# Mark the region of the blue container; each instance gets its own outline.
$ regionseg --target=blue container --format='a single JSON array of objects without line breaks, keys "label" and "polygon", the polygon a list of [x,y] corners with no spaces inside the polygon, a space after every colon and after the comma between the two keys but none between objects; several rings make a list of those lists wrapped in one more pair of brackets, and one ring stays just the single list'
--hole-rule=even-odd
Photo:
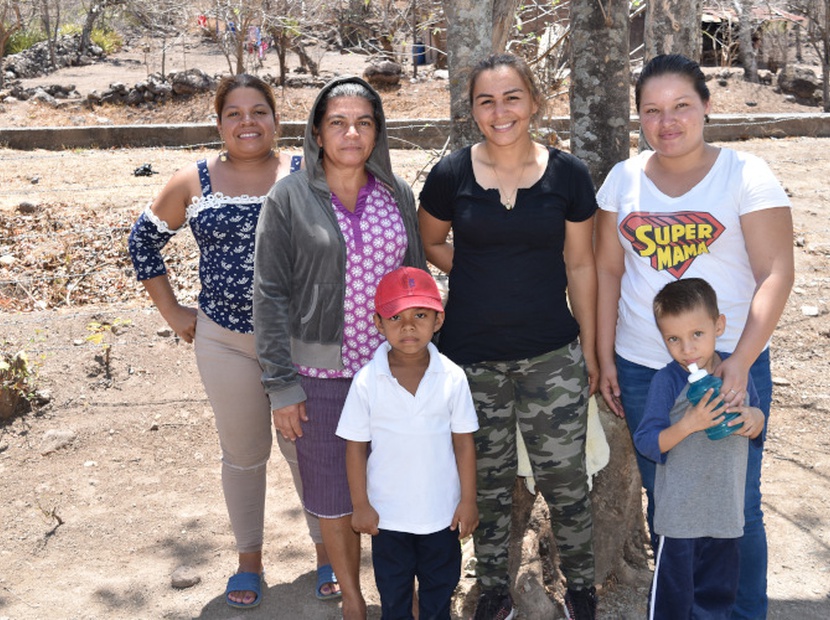
[{"label": "blue container", "polygon": [[426,45],[420,42],[416,42],[413,46],[413,63],[416,65],[426,65]]},{"label": "blue container", "polygon": [[[700,401],[709,389],[715,389],[709,402],[719,396],[722,380],[712,375],[709,375],[705,369],[698,369],[696,364],[689,364],[690,374],[688,378],[689,386],[687,393],[688,399],[694,406]],[[723,414],[723,419],[719,424],[705,429],[707,436],[713,440],[721,439],[733,433],[743,426],[743,423],[733,426],[727,426],[729,422],[740,415],[736,412]]]}]

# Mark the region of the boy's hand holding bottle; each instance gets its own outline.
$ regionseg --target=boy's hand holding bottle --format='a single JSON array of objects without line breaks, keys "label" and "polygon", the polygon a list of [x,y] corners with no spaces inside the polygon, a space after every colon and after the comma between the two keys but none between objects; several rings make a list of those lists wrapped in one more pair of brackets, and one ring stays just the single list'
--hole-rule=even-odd
[{"label": "boy's hand holding bottle", "polygon": [[710,388],[697,403],[688,407],[682,419],[681,423],[685,426],[689,434],[709,428],[718,424],[722,421],[722,416],[727,413],[728,407],[721,397],[718,396],[715,389]]}]

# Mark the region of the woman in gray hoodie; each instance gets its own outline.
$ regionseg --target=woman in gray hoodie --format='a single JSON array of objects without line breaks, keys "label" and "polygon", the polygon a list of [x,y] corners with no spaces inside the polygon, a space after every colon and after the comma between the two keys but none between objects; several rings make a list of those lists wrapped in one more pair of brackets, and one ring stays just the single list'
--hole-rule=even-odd
[{"label": "woman in gray hoodie", "polygon": [[296,442],[306,510],[319,517],[324,541],[341,588],[344,619],[365,618],[366,606],[359,585],[360,538],[350,527],[351,504],[345,467],[345,442],[334,434],[352,376],[369,360],[382,339],[373,324],[375,288],[383,275],[402,265],[425,268],[426,264],[419,236],[414,198],[407,183],[392,173],[385,119],[379,95],[363,79],[341,76],[322,88],[309,115],[304,146],[306,169],[277,182],[266,198],[256,231],[254,295],[254,330],[258,357],[263,369],[263,384],[270,400],[275,426],[284,438]]}]

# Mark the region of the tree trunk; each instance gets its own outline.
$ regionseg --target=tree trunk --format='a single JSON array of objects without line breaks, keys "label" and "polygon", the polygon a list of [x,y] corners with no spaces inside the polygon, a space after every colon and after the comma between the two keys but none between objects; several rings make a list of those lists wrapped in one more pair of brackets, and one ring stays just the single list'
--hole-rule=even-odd
[{"label": "tree trunk", "polygon": [[629,91],[630,83],[628,2],[608,2],[600,3],[595,0],[573,0],[571,4],[571,135],[571,151],[588,165],[597,188],[614,164],[628,158],[630,146],[629,127]]},{"label": "tree trunk", "polygon": [[700,60],[702,36],[701,32],[702,0],[649,0],[646,8],[644,37],[645,41],[645,62],[658,55],[666,53],[680,53],[696,61]]},{"label": "tree trunk", "polygon": [[[696,61],[700,62],[702,37],[701,29],[702,11],[702,0],[648,0],[646,7],[646,13],[644,23],[644,64],[656,56],[663,54],[674,53],[682,54]],[[638,147],[640,151],[650,148],[640,130]]]},{"label": "tree trunk", "polygon": [[284,87],[286,83],[287,73],[287,65],[286,63],[287,49],[289,42],[289,37],[285,35],[283,30],[280,29],[279,34],[274,37],[274,43],[277,52],[279,67],[279,85]]},{"label": "tree trunk", "polygon": [[301,65],[309,70],[311,74],[315,77],[319,75],[319,70],[318,63],[315,62],[307,52],[304,46],[301,42],[297,41],[294,45],[293,49],[298,56],[301,62]]},{"label": "tree trunk", "polygon": [[78,56],[86,54],[91,45],[91,34],[94,28],[95,23],[103,12],[107,5],[107,0],[101,2],[95,2],[90,6],[85,19],[81,34],[81,40],[78,51]]},{"label": "tree trunk", "polygon": [[41,23],[47,36],[47,43],[49,54],[49,59],[50,65],[53,69],[57,69],[57,63],[55,45],[55,40],[52,35],[51,20],[51,12],[48,0],[41,0],[40,4],[41,8]]},{"label": "tree trunk", "polygon": [[[588,165],[595,185],[599,186],[614,164],[630,156],[629,108],[630,65],[628,2],[597,2],[593,0],[571,0],[571,151]],[[647,581],[644,571],[647,567],[646,538],[642,507],[641,485],[630,436],[624,421],[611,414],[600,400],[600,415],[610,448],[611,461],[597,476],[592,494],[594,521],[594,545],[597,582],[602,583],[612,574],[622,581],[633,583]]]},{"label": "tree trunk", "polygon": [[752,41],[753,23],[751,12],[752,4],[751,0],[734,0],[733,5],[738,15],[739,54],[739,60],[744,70],[744,80],[753,83],[759,83],[760,79],[758,73],[757,54]]},{"label": "tree trunk", "polygon": [[505,50],[507,45],[510,32],[514,19],[519,0],[494,0],[493,5],[493,31],[492,35],[493,47],[493,52],[501,52]]},{"label": "tree trunk", "polygon": [[823,46],[822,69],[823,95],[823,112],[830,112],[830,0],[824,0],[823,5],[823,18],[822,41]]},{"label": "tree trunk", "polygon": [[452,122],[450,137],[450,147],[454,150],[474,143],[480,139],[480,134],[471,114],[467,96],[467,76],[470,69],[479,61],[492,53],[492,28],[493,0],[450,0],[445,5],[447,24],[447,48],[450,83],[450,114]]},{"label": "tree trunk", "polygon": [[444,4],[447,23],[447,54],[450,79],[450,116],[452,120],[450,146],[453,150],[477,142],[480,138],[480,133],[471,116],[467,93],[467,74],[476,63],[493,53],[503,52],[519,0],[450,0]]}]

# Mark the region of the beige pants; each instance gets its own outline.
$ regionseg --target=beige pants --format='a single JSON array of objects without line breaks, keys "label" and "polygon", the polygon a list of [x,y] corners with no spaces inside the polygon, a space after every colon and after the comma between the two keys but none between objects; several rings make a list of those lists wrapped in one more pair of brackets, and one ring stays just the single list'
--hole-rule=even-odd
[{"label": "beige pants", "polygon": [[[266,468],[272,449],[272,421],[269,401],[261,383],[261,368],[256,358],[253,335],[237,333],[221,327],[199,310],[194,344],[197,364],[205,390],[213,410],[222,453],[222,486],[238,552],[256,552],[262,550],[266,489]],[[290,467],[298,496],[303,497],[295,445],[280,438],[279,447]],[[305,512],[310,536],[315,543],[322,542],[317,518]]]}]

